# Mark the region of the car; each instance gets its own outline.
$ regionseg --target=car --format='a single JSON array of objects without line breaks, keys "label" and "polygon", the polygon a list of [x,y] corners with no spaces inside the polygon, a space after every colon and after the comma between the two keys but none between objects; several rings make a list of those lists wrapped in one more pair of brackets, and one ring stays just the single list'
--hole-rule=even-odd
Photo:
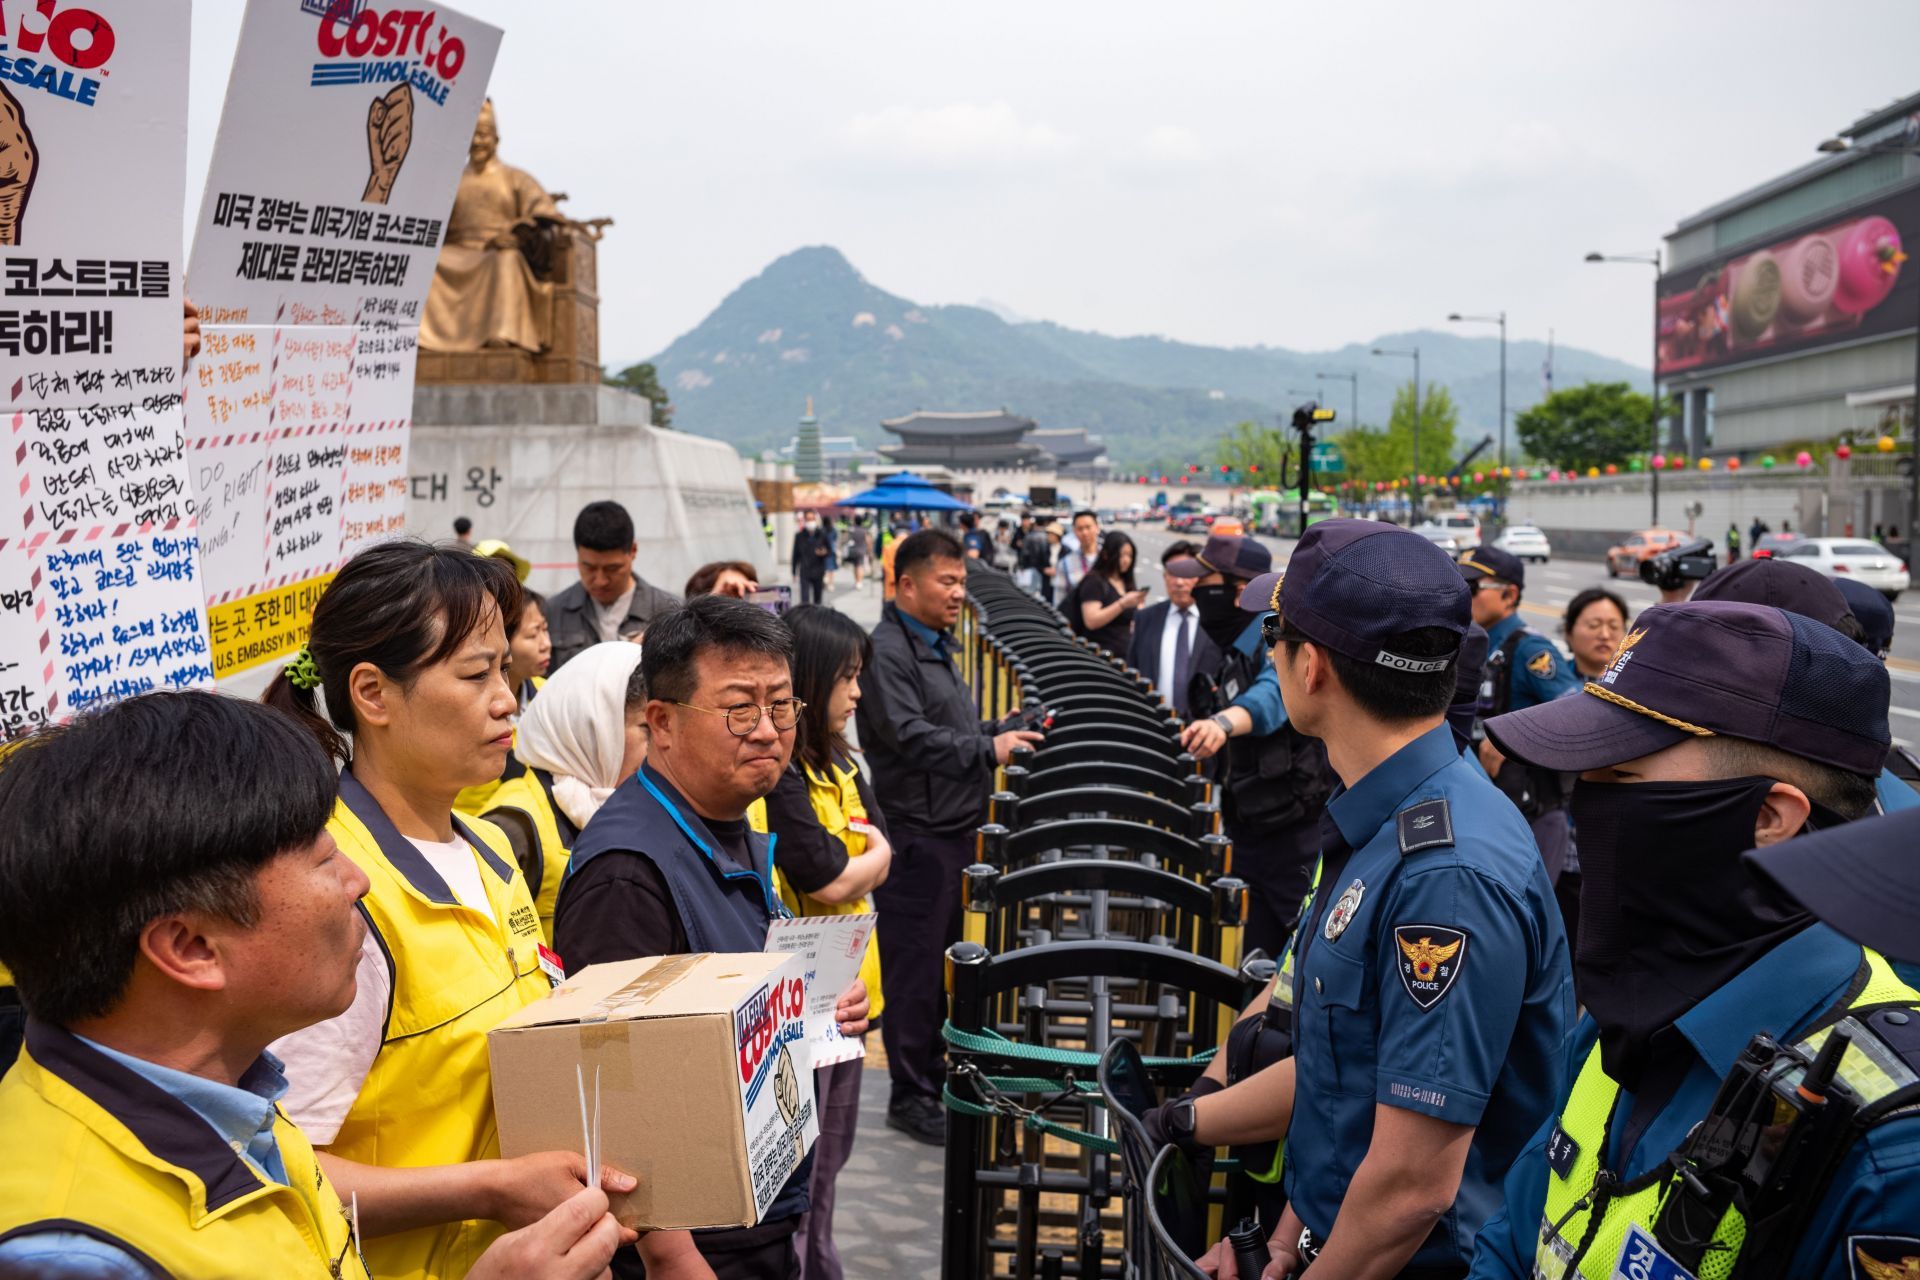
[{"label": "car", "polygon": [[1550,539],[1538,528],[1530,525],[1514,525],[1504,528],[1492,545],[1524,561],[1547,563],[1551,555]]},{"label": "car", "polygon": [[1654,528],[1635,531],[1605,553],[1608,577],[1635,576],[1641,562],[1688,542],[1686,535],[1674,530]]},{"label": "car", "polygon": [[1415,526],[1412,531],[1427,539],[1451,556],[1456,556],[1464,549],[1461,544],[1458,530],[1450,528],[1435,520],[1429,520]]},{"label": "car", "polygon": [[1482,532],[1479,517],[1470,511],[1456,510],[1439,513],[1427,522],[1438,525],[1452,532],[1460,550],[1469,550],[1481,546]]},{"label": "car", "polygon": [[1898,557],[1871,539],[1839,537],[1804,538],[1774,552],[1774,558],[1805,565],[1829,577],[1845,576],[1881,592],[1892,602],[1910,587],[1910,572]]},{"label": "car", "polygon": [[1763,535],[1754,545],[1751,550],[1751,557],[1757,559],[1771,558],[1783,550],[1804,540],[1803,535],[1789,532],[1785,533],[1771,532]]},{"label": "car", "polygon": [[1244,522],[1240,518],[1229,516],[1220,516],[1214,518],[1208,530],[1211,535],[1234,536],[1245,536],[1248,532]]}]

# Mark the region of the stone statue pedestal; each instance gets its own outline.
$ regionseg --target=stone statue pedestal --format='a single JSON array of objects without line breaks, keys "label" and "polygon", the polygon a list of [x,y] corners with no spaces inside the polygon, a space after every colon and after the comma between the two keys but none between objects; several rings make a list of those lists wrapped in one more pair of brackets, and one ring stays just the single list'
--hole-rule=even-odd
[{"label": "stone statue pedestal", "polygon": [[[474,384],[599,384],[601,377],[598,353],[597,247],[593,238],[580,228],[566,227],[558,231],[543,305],[550,308],[551,348],[537,355],[514,347],[491,347],[477,352],[438,352],[422,349],[417,356],[416,382],[421,385]],[[546,421],[595,421],[576,417],[539,419]]]}]

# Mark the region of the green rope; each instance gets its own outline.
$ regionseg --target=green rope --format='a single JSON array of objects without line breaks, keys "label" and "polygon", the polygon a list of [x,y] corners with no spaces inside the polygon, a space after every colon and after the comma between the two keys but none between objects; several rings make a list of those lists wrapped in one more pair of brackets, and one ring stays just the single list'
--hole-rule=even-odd
[{"label": "green rope", "polygon": [[[1092,1071],[1098,1068],[1101,1055],[1085,1051],[1068,1050],[1010,1040],[992,1031],[972,1032],[956,1028],[949,1022],[945,1022],[941,1033],[948,1044],[964,1052],[984,1054],[1015,1060]],[[1144,1057],[1143,1063],[1149,1070],[1174,1069],[1197,1065],[1203,1067],[1212,1059],[1217,1050],[1209,1048],[1187,1057]]]},{"label": "green rope", "polygon": [[[957,1114],[981,1118],[1019,1119],[1026,1130],[1054,1137],[1100,1152],[1117,1155],[1121,1149],[1118,1141],[1069,1127],[1046,1119],[1037,1113],[1011,1107],[997,1107],[960,1098],[943,1084],[942,1099],[945,1108]],[[1069,1089],[1075,1096],[1070,1100],[1107,1106],[1096,1085],[1081,1081],[1061,1081],[1039,1077],[980,1076],[979,1080],[996,1093],[1060,1093]],[[1215,1161],[1214,1169],[1224,1172],[1238,1171],[1241,1163],[1235,1158],[1223,1157]]]}]

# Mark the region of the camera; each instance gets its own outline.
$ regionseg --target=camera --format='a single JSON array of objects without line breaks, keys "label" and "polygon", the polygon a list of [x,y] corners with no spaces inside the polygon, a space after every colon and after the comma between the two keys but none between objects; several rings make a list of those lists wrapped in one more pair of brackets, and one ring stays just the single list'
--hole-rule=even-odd
[{"label": "camera", "polygon": [[1678,591],[1685,583],[1705,579],[1716,567],[1712,542],[1704,539],[1697,539],[1641,562],[1637,570],[1643,581],[1663,591]]}]

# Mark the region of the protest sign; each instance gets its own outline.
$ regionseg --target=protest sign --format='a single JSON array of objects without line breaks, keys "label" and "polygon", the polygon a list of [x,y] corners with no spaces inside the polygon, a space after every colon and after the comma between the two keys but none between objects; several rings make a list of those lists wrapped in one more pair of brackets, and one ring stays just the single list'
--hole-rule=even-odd
[{"label": "protest sign", "polygon": [[414,364],[421,314],[501,33],[443,6],[411,10],[358,0],[251,0],[246,11],[189,263],[190,290],[205,317],[207,351],[188,379],[189,460],[201,514],[214,670],[222,678],[288,654],[303,643],[314,603],[340,564],[368,542],[403,531]]},{"label": "protest sign", "polygon": [[190,14],[189,0],[0,0],[0,440],[0,738],[15,737],[104,700],[155,689],[211,683],[196,517],[187,472],[182,394],[182,244]]},{"label": "protest sign", "polygon": [[807,997],[803,1017],[812,1066],[816,1068],[865,1057],[864,1042],[841,1035],[834,1014],[839,997],[857,978],[878,917],[870,912],[776,919],[770,922],[764,951],[802,954]]}]

